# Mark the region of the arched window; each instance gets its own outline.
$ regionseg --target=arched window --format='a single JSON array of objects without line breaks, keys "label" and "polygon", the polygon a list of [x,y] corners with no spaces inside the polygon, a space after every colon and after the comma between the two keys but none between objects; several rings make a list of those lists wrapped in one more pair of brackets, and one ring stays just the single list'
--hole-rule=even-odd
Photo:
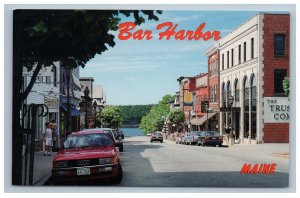
[{"label": "arched window", "polygon": [[238,79],[235,79],[234,88],[235,92],[234,96],[235,95],[234,99],[235,97],[235,101],[239,101],[240,99],[240,97],[239,92],[240,92],[239,88]]},{"label": "arched window", "polygon": [[243,85],[243,89],[244,105],[243,103],[244,109],[244,137],[247,138],[248,138],[249,134],[249,85],[247,76],[244,77]]},{"label": "arched window", "polygon": [[257,120],[256,113],[257,109],[256,98],[256,76],[253,74],[251,77],[251,138],[255,139],[256,137],[257,131],[256,126]]}]

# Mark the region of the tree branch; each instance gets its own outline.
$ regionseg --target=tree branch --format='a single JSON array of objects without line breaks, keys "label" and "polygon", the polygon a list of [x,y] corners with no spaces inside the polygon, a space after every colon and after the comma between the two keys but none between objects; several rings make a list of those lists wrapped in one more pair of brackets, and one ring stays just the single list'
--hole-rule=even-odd
[{"label": "tree branch", "polygon": [[29,94],[32,89],[33,86],[36,81],[37,76],[39,73],[42,67],[42,64],[40,63],[38,63],[34,71],[29,84],[25,90],[21,95],[21,101],[25,100]]}]

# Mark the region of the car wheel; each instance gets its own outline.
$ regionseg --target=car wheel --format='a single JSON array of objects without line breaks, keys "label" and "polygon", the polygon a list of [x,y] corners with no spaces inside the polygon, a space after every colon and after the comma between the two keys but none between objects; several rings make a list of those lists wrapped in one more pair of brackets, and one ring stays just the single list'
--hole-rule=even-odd
[{"label": "car wheel", "polygon": [[123,146],[121,147],[119,147],[119,151],[122,152],[123,152]]},{"label": "car wheel", "polygon": [[121,164],[118,164],[118,173],[117,177],[115,177],[113,182],[118,184],[119,183],[122,181],[123,176],[123,172]]},{"label": "car wheel", "polygon": [[220,147],[222,147],[222,144],[217,145]]},{"label": "car wheel", "polygon": [[163,143],[163,140],[159,141],[162,143]]}]

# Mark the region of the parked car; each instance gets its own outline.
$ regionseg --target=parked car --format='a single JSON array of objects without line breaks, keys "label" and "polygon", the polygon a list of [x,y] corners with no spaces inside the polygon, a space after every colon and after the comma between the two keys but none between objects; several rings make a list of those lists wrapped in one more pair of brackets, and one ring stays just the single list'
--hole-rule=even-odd
[{"label": "parked car", "polygon": [[218,132],[214,131],[203,131],[203,133],[202,131],[198,140],[197,145],[203,145],[201,146],[210,145],[214,145],[214,146],[218,145],[219,147],[222,146],[223,141],[223,137],[221,136],[220,135]]},{"label": "parked car", "polygon": [[190,144],[191,139],[190,138],[191,133],[185,133],[186,134],[182,137],[182,141],[181,144],[187,144],[185,145]]},{"label": "parked car", "polygon": [[117,137],[115,134],[114,129],[108,128],[98,128],[109,134],[109,136],[113,139],[113,143],[114,142],[116,147],[118,147],[120,152],[123,152],[124,148],[123,147],[123,142],[121,137]]},{"label": "parked car", "polygon": [[181,144],[182,142],[182,140],[185,134],[183,131],[182,133],[178,133],[176,139],[175,143],[177,144]]},{"label": "parked car", "polygon": [[116,182],[121,182],[123,174],[122,168],[120,162],[119,153],[109,135],[102,130],[98,130],[94,130],[74,132],[70,135],[68,137],[53,159],[52,176],[52,180],[54,183],[78,181],[93,181],[95,180],[100,181],[108,179],[111,179]]},{"label": "parked car", "polygon": [[124,134],[122,130],[120,130],[118,131],[122,139],[126,138],[125,137]]},{"label": "parked car", "polygon": [[150,138],[150,142],[156,141],[160,141],[162,144],[163,140],[163,137],[161,133],[156,132],[152,134]]}]

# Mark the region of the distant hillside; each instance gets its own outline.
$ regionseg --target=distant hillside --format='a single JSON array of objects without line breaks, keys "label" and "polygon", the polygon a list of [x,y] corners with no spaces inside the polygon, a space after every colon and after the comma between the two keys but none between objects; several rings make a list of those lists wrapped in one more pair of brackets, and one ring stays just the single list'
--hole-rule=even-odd
[{"label": "distant hillside", "polygon": [[151,104],[147,105],[122,105],[118,106],[120,110],[123,115],[123,124],[121,125],[130,126],[137,126],[140,124],[141,118],[149,112],[153,105],[154,104]]}]

